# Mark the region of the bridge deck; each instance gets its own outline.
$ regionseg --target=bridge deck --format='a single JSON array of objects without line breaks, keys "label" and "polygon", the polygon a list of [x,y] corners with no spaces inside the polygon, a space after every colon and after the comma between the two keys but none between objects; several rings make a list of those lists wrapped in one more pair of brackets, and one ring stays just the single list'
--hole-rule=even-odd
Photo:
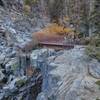
[{"label": "bridge deck", "polygon": [[43,47],[47,47],[56,49],[60,49],[63,48],[61,49],[65,48],[69,48],[67,49],[74,48],[74,44],[68,44],[61,42],[39,42],[39,45]]}]

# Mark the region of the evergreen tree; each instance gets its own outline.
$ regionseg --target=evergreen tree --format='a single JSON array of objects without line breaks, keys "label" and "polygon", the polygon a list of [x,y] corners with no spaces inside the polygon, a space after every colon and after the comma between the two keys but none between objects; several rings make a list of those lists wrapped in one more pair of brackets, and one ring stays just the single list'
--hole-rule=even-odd
[{"label": "evergreen tree", "polygon": [[90,24],[93,28],[93,30],[94,28],[93,33],[99,34],[100,37],[100,0],[95,0],[94,6],[94,10],[92,12],[90,16]]},{"label": "evergreen tree", "polygon": [[56,21],[54,22],[59,23],[59,18],[62,16],[64,7],[64,0],[53,0],[55,1],[51,0],[48,0],[47,5],[48,5],[48,9],[51,20],[52,21]]}]

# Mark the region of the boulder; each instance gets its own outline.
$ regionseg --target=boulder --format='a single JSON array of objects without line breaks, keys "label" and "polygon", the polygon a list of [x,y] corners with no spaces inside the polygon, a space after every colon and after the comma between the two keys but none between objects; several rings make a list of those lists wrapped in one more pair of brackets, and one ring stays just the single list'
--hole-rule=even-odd
[{"label": "boulder", "polygon": [[12,92],[13,92],[18,88],[16,87],[23,86],[21,85],[25,83],[27,79],[26,76],[22,76],[24,77],[18,77],[13,80],[7,85],[4,87],[2,88],[6,91],[8,91],[8,90]]},{"label": "boulder", "polygon": [[89,64],[89,71],[90,75],[91,75],[95,78],[100,79],[100,64],[97,60],[93,59]]},{"label": "boulder", "polygon": [[78,96],[78,95],[76,91],[69,91],[66,96],[65,99],[66,100],[81,100]]},{"label": "boulder", "polygon": [[45,93],[44,94],[43,92],[39,94],[37,98],[37,100],[48,100],[48,99]]},{"label": "boulder", "polygon": [[2,82],[5,77],[5,76],[2,72],[1,70],[0,72],[0,83],[2,83]]},{"label": "boulder", "polygon": [[3,97],[4,99],[4,94],[6,93],[0,93],[0,100],[4,100]]},{"label": "boulder", "polygon": [[41,62],[48,57],[53,55],[55,52],[53,49],[36,49],[38,50],[34,50],[31,55],[31,59],[32,65],[37,66],[37,62],[40,61]]},{"label": "boulder", "polygon": [[0,54],[0,64],[4,64],[3,63],[5,59],[5,54]]},{"label": "boulder", "polygon": [[96,91],[95,80],[95,79],[91,77],[87,77],[87,75],[82,81],[81,86],[85,89],[89,90],[91,92],[95,92]]}]

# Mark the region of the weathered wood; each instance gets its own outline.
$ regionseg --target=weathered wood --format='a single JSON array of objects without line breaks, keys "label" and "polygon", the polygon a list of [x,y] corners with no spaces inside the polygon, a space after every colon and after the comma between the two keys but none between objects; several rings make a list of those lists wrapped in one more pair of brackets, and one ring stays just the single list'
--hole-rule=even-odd
[{"label": "weathered wood", "polygon": [[62,47],[62,49],[66,48],[69,49],[74,48],[74,44],[68,44],[60,43],[48,42],[39,42],[39,44],[41,47],[45,47],[57,49],[61,49]]}]

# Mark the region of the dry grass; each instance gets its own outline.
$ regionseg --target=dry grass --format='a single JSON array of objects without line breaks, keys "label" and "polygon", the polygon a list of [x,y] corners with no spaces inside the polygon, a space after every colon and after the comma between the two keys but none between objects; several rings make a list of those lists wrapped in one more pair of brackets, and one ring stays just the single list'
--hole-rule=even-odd
[{"label": "dry grass", "polygon": [[37,38],[38,41],[49,40],[60,39],[64,39],[65,36],[72,38],[76,35],[73,30],[74,29],[70,29],[72,28],[62,26],[55,23],[52,23],[50,24],[39,32],[33,33],[34,36],[33,37]]},{"label": "dry grass", "polygon": [[45,28],[42,30],[43,33],[51,35],[59,35],[59,33],[62,35],[66,34],[70,34],[70,33],[74,31],[71,29],[72,28],[62,26],[55,23],[52,23],[50,24]]}]

